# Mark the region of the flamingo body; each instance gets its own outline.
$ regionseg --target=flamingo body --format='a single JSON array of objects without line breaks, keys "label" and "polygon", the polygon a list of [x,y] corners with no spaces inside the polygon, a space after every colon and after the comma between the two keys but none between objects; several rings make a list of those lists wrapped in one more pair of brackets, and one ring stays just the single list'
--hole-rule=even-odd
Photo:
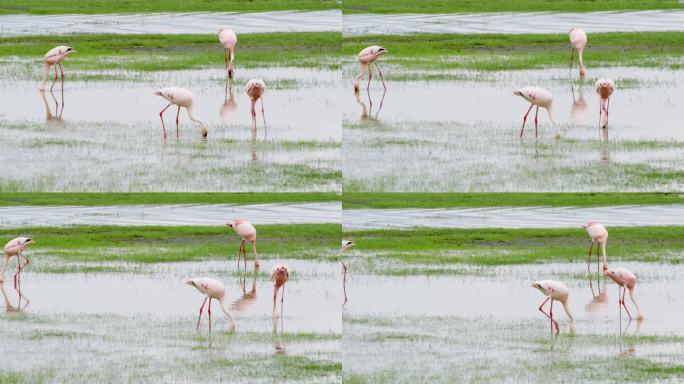
[{"label": "flamingo body", "polygon": [[232,79],[234,70],[233,64],[235,53],[235,48],[237,41],[237,36],[234,30],[228,28],[224,28],[218,31],[218,37],[221,44],[224,48],[226,66],[226,70],[230,79]]},{"label": "flamingo body", "polygon": [[235,329],[235,323],[230,313],[226,310],[224,302],[225,300],[225,285],[219,281],[215,279],[207,277],[201,277],[197,278],[190,278],[184,279],[184,283],[193,287],[205,297],[205,299],[200,309],[197,325],[198,330],[203,309],[207,300],[209,300],[209,307],[208,311],[209,321],[209,329],[211,332],[211,300],[215,300],[219,301],[221,309],[229,320],[230,328],[231,331]]},{"label": "flamingo body", "polygon": [[167,136],[163,118],[163,113],[172,105],[176,105],[178,108],[176,119],[176,137],[179,138],[179,116],[181,108],[185,108],[190,119],[191,120],[198,123],[202,137],[206,138],[208,133],[208,132],[204,123],[195,117],[194,112],[194,95],[187,89],[179,87],[169,87],[158,90],[155,94],[162,97],[170,103],[159,113],[162,124],[164,140]]},{"label": "flamingo body", "polygon": [[358,92],[360,87],[360,79],[368,70],[368,84],[367,89],[369,89],[372,75],[370,65],[374,64],[380,76],[384,88],[386,89],[382,73],[377,65],[377,61],[380,56],[388,52],[384,47],[374,45],[365,48],[359,52],[357,56],[360,66],[361,72],[355,77],[354,86],[355,92]]},{"label": "flamingo body", "polygon": [[[17,270],[14,276],[14,288],[18,290],[18,281],[20,274],[24,267],[30,263],[28,257],[21,255],[27,246],[35,243],[32,238],[24,237],[19,237],[9,241],[4,247],[3,265],[0,271],[0,283],[4,281],[3,276],[6,268],[9,262],[10,258],[16,256],[18,265]],[[25,263],[22,266],[21,257],[24,258]]]},{"label": "flamingo body", "polygon": [[277,265],[273,267],[270,278],[274,283],[273,306],[273,314],[275,317],[276,302],[277,294],[279,289],[283,289],[281,296],[281,311],[282,311],[284,299],[284,293],[285,289],[283,288],[285,284],[289,279],[289,271],[287,266],[281,265]]},{"label": "flamingo body", "polygon": [[[260,263],[258,257],[256,249],[257,232],[255,228],[252,224],[245,220],[241,219],[233,219],[227,223],[227,226],[231,227],[235,232],[241,239],[240,251],[245,259],[246,264],[246,256],[245,241],[251,242],[255,261],[255,267],[259,267]],[[238,267],[239,265],[239,259],[240,255],[238,255]]]},{"label": "flamingo body", "polygon": [[[553,301],[560,301],[562,304],[571,324],[571,331],[573,327],[574,320],[569,310],[568,306],[569,290],[567,286],[559,281],[549,280],[541,280],[536,282],[532,283],[532,287],[537,289],[544,294],[548,298],[539,306],[539,310],[550,318],[552,331],[555,326],[557,334],[559,331],[559,327],[557,322],[553,317]],[[543,311],[543,305],[551,299],[550,310],[548,314]]]},{"label": "flamingo body", "polygon": [[595,84],[595,90],[600,99],[600,127],[606,129],[608,122],[608,117],[610,98],[615,90],[615,85],[613,81],[614,80],[602,78],[597,80]]},{"label": "flamingo body", "polygon": [[577,49],[579,58],[579,75],[583,77],[586,73],[586,69],[583,63],[583,51],[585,46],[587,42],[587,36],[584,30],[577,28],[571,28],[569,32],[570,43],[572,47],[571,54],[571,60],[570,67],[572,67],[572,63],[574,54],[574,50]]},{"label": "flamingo body", "polygon": [[[619,267],[605,270],[603,273],[619,286],[619,292],[618,296],[620,308],[624,307],[630,319],[632,318],[630,313],[626,306],[624,298],[626,291],[629,291],[630,298],[637,310],[637,320],[643,319],[643,315],[642,315],[638,305],[635,300],[634,295],[634,290],[637,283],[637,278],[635,274],[624,268]],[[620,290],[624,290],[621,293]]]},{"label": "flamingo body", "polygon": [[608,232],[602,224],[594,222],[590,222],[583,225],[591,240],[591,244],[589,252],[589,263],[592,255],[593,245],[595,241],[597,244],[597,260],[599,256],[598,246],[600,245],[602,247],[603,259],[603,270],[605,271],[607,267],[606,244],[608,236]]},{"label": "flamingo body", "polygon": [[514,91],[513,94],[521,97],[530,103],[530,107],[524,117],[523,123],[520,132],[520,136],[522,139],[525,123],[528,115],[533,107],[537,106],[535,117],[535,137],[537,137],[538,113],[540,107],[546,109],[552,123],[556,128],[555,138],[560,138],[560,130],[556,122],[552,111],[553,105],[553,94],[549,91],[543,88],[537,87],[525,87]]},{"label": "flamingo body", "polygon": [[[63,85],[64,73],[61,64],[69,55],[76,52],[74,48],[67,46],[57,46],[46,53],[44,57],[45,71],[44,78],[39,88],[41,91],[45,90],[45,83],[46,83],[50,68],[53,64],[59,66]],[[57,70],[55,67],[55,77],[50,90],[52,90],[58,77]]]},{"label": "flamingo body", "polygon": [[[246,85],[246,94],[250,97],[251,103],[251,113],[254,120],[256,117],[256,111],[255,106],[257,101],[261,99],[262,114],[262,118],[264,115],[263,94],[265,93],[266,87],[265,82],[261,79],[250,79]],[[265,116],[264,119],[265,122]]]}]

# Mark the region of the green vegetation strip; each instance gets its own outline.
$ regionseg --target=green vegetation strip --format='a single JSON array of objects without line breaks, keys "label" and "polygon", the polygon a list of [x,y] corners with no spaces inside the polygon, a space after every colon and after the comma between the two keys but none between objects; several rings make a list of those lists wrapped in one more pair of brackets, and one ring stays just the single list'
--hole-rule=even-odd
[{"label": "green vegetation strip", "polygon": [[3,0],[0,6],[0,14],[94,14],[127,13],[172,12],[253,12],[299,10],[316,10],[339,9],[339,3],[334,0],[261,0],[257,1],[247,0],[156,0],[134,1],[106,0],[65,0],[58,2],[48,2],[41,0]]},{"label": "green vegetation strip", "polygon": [[[67,67],[89,70],[130,70],[147,71],[174,70],[225,66],[223,49],[215,34],[139,35],[80,34],[61,36],[54,35],[42,36],[25,36],[0,38],[0,57],[29,57],[41,63],[46,52],[59,44],[72,46],[78,51],[67,59]],[[274,33],[240,34],[236,53],[235,64],[237,68],[282,65],[304,67],[316,67],[339,68],[338,60],[341,50],[341,34],[334,32]]]},{"label": "green vegetation strip", "polygon": [[[239,239],[230,228],[224,226],[206,227],[181,226],[177,227],[70,226],[72,227],[38,227],[11,229],[0,229],[0,237],[6,241],[18,236],[31,236],[37,242],[26,251],[33,255],[45,255],[67,261],[90,262],[133,262],[152,263],[215,259],[219,260],[234,259],[239,247]],[[337,251],[341,235],[341,226],[337,224],[299,224],[295,225],[258,225],[257,250],[261,258],[290,258],[314,260],[337,259]],[[248,244],[248,253],[252,249]]]},{"label": "green vegetation strip", "polygon": [[[410,69],[434,70],[455,69],[496,70],[524,69],[565,66],[569,66],[570,46],[567,34],[416,34],[411,35],[381,35],[344,37],[343,52],[346,57],[352,57],[365,47],[374,44],[385,46],[389,52],[380,60]],[[659,32],[617,33],[590,33],[584,59],[588,68],[600,66],[617,65],[644,67],[660,67],[681,68],[684,55],[684,32]]]},{"label": "green vegetation strip", "polygon": [[557,0],[520,0],[516,1],[504,0],[425,0],[421,1],[399,0],[343,0],[342,7],[344,13],[447,13],[470,12],[538,12],[542,11],[553,12],[591,12],[620,10],[683,9],[684,4],[674,0],[603,0],[599,1]]},{"label": "green vegetation strip", "polygon": [[545,206],[558,207],[562,206],[583,207],[626,205],[646,205],[679,204],[684,203],[684,194],[674,193],[378,193],[346,192],[342,195],[343,209],[392,209],[415,208],[463,208],[486,207],[532,207]]},{"label": "green vegetation strip", "polygon": [[0,193],[0,206],[99,206],[122,205],[140,205],[147,204],[160,205],[183,204],[260,204],[324,202],[339,201],[341,197],[333,193]]},{"label": "green vegetation strip", "polygon": [[[430,229],[357,231],[345,232],[344,236],[357,242],[357,252],[373,254],[375,260],[382,258],[410,263],[437,264],[463,263],[477,265],[503,265],[554,262],[586,262],[590,240],[582,227],[566,229]],[[684,226],[660,226],[658,227],[611,227],[607,250],[610,260],[619,261],[651,262],[681,264],[684,250]]]}]

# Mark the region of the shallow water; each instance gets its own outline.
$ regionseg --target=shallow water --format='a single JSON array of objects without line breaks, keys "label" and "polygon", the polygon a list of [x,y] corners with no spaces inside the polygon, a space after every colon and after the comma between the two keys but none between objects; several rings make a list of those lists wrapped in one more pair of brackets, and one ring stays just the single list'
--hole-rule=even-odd
[{"label": "shallow water", "polygon": [[678,204],[665,205],[582,207],[543,207],[499,208],[427,209],[352,209],[343,211],[343,229],[348,230],[379,229],[440,228],[579,228],[587,222],[598,221],[607,226],[643,226],[684,225],[684,205]]},{"label": "shallow water", "polygon": [[344,36],[363,35],[428,33],[457,33],[461,34],[494,33],[519,34],[526,33],[567,33],[570,27],[575,26],[581,27],[589,32],[684,31],[684,11],[651,10],[647,11],[624,11],[573,13],[537,12],[522,13],[518,12],[484,13],[426,14],[351,14],[343,16]]},{"label": "shallow water", "polygon": [[[241,69],[234,84],[234,103],[227,102],[225,75],[220,69],[133,74],[133,81],[66,81],[63,95],[59,83],[55,87],[56,92],[38,92],[36,67],[26,73],[21,64],[16,63],[4,72],[8,77],[0,94],[13,101],[0,107],[0,132],[6,139],[7,149],[0,156],[3,189],[30,191],[336,191],[339,187],[339,111],[336,101],[339,94],[339,75],[333,71],[288,68]],[[195,115],[207,125],[209,133],[207,142],[202,141],[196,124],[188,119],[186,111],[180,112],[180,140],[175,139],[175,107],[168,109],[164,117],[169,139],[164,143],[159,113],[168,103],[154,93],[158,88],[170,85],[189,87],[195,95]],[[248,97],[244,92],[244,84],[250,76],[262,76],[267,84],[263,117],[259,110],[254,130]],[[15,172],[16,164],[22,164],[22,173]],[[308,92],[315,92],[316,97],[306,98]]]},{"label": "shallow water", "polygon": [[[578,333],[601,334],[613,334],[618,328],[617,285],[608,280],[603,279],[605,295],[599,301],[594,300],[588,279],[578,278],[587,274],[587,265],[583,263],[549,263],[542,265],[487,267],[486,277],[474,274],[439,277],[433,276],[382,277],[352,274],[349,283],[349,302],[346,309],[350,315],[391,316],[457,316],[465,319],[483,317],[501,318],[513,321],[520,319],[539,319],[540,326],[547,325],[537,308],[545,298],[538,290],[529,287],[533,281],[548,279],[563,281],[571,289],[570,310],[575,318]],[[620,266],[636,272],[639,281],[635,290],[637,300],[645,318],[642,330],[650,334],[684,334],[684,312],[677,310],[684,301],[684,266],[640,263],[620,263]],[[560,304],[557,309],[563,331],[567,332],[567,318]],[[626,296],[627,305],[630,311],[635,307]],[[598,293],[597,281],[593,280],[594,292]]]},{"label": "shallow water", "polygon": [[208,33],[215,34],[221,28],[229,26],[239,33],[342,31],[341,12],[338,10],[305,12],[289,11],[246,13],[217,12],[124,14],[83,15],[79,14],[51,15],[8,15],[0,16],[0,36],[83,33],[146,34],[195,34]]},{"label": "shallow water", "polygon": [[[269,280],[268,275],[275,262],[264,262],[255,281],[252,264],[248,259],[247,281],[243,292],[241,277],[232,274],[236,267],[235,259],[231,258],[224,262],[178,263],[167,263],[150,273],[149,268],[141,267],[146,273],[139,274],[117,273],[36,273],[27,268],[21,277],[21,293],[31,301],[25,312],[38,316],[51,316],[69,314],[115,314],[126,318],[145,314],[165,318],[185,318],[188,322],[188,332],[194,332],[193,325],[204,297],[193,288],[180,282],[185,277],[211,276],[226,284],[226,307],[235,318],[239,332],[264,332],[271,329],[273,283]],[[286,285],[283,319],[291,332],[308,332],[337,333],[341,332],[340,305],[342,298],[341,286],[334,283],[339,279],[339,264],[288,259],[286,263],[290,269],[291,279]],[[219,330],[227,329],[227,323],[216,301],[214,304],[213,320]],[[13,289],[11,275],[6,273],[4,288],[10,298],[13,306],[17,306],[18,295]],[[35,268],[40,270],[42,262],[35,260]],[[278,311],[280,308],[280,293],[278,299]]]},{"label": "shallow water", "polygon": [[[362,91],[357,101],[350,91],[344,103],[343,143],[345,187],[352,191],[650,191],[675,190],[682,186],[677,174],[684,170],[681,154],[684,129],[676,119],[683,105],[682,71],[624,68],[589,68],[589,77],[581,89],[571,84],[568,70],[558,69],[488,72],[451,71],[439,72],[462,80],[418,81],[390,81],[384,98],[378,82],[370,92],[371,108],[368,93]],[[554,112],[562,132],[561,141],[555,141],[548,115],[543,109],[539,114],[539,138],[534,140],[534,110],[528,118],[524,139],[519,139],[520,125],[529,104],[511,93],[516,89],[528,85],[544,86],[554,92]],[[617,89],[611,99],[608,131],[598,128],[598,99],[592,88],[595,80],[599,75],[616,79]]]},{"label": "shallow water", "polygon": [[227,204],[169,205],[129,205],[107,206],[14,206],[0,207],[0,227],[16,227],[35,226],[37,222],[42,226],[99,225],[110,225],[133,226],[144,225],[165,226],[206,225],[211,226],[222,225],[231,218],[240,217],[249,217],[251,222],[257,224],[339,223],[341,219],[341,202],[329,202],[327,203],[271,204],[234,205]]},{"label": "shallow water", "polygon": [[[230,376],[232,382],[267,383],[284,376],[284,381],[339,382],[341,323],[340,313],[341,289],[334,281],[339,279],[339,264],[288,260],[292,276],[286,286],[285,303],[281,317],[272,318],[272,285],[265,271],[271,267],[271,262],[264,262],[255,283],[250,264],[244,289],[233,262],[169,263],[162,265],[138,265],[139,273],[81,273],[47,274],[34,271],[58,261],[45,258],[35,260],[35,270],[27,268],[21,277],[22,293],[31,301],[26,307],[25,301],[19,314],[15,311],[18,297],[10,278],[2,285],[13,311],[0,314],[2,344],[0,350],[3,355],[12,354],[17,361],[4,368],[3,374],[19,377],[28,382],[65,382],[69,381],[102,382],[122,380],[140,382],[206,381],[219,382]],[[228,324],[215,301],[212,310],[212,334],[208,332],[206,306],[199,333],[194,330],[202,297],[194,288],[181,283],[182,277],[210,275],[226,283],[227,305],[236,322],[236,332],[228,334]],[[320,370],[304,370],[306,365],[321,366]]]},{"label": "shallow water", "polygon": [[[678,309],[684,301],[682,278],[684,267],[638,263],[621,263],[636,272],[640,279],[634,292],[644,314],[643,321],[618,320],[617,287],[612,281],[601,287],[604,295],[598,295],[596,279],[593,287],[599,299],[595,300],[586,278],[586,264],[554,264],[474,268],[487,270],[485,274],[472,273],[461,276],[415,276],[399,277],[373,276],[354,273],[354,265],[363,261],[355,260],[351,266],[349,302],[344,313],[343,350],[358,351],[343,354],[344,374],[372,381],[382,379],[397,382],[428,380],[432,382],[522,382],[563,381],[569,369],[573,369],[573,376],[584,382],[610,382],[622,380],[625,365],[634,368],[633,380],[648,382],[676,382],[677,372],[666,374],[667,366],[682,364],[683,349],[679,340],[684,331],[684,313]],[[531,282],[543,278],[561,280],[570,288],[569,308],[575,319],[575,334],[569,334],[568,320],[560,304],[554,305],[554,316],[559,322],[561,336],[551,335],[548,319],[536,309],[545,298],[538,290],[530,287]],[[544,360],[544,369],[537,369],[540,359]],[[633,305],[627,297],[627,305],[632,311]],[[655,375],[661,365],[663,374]]]}]

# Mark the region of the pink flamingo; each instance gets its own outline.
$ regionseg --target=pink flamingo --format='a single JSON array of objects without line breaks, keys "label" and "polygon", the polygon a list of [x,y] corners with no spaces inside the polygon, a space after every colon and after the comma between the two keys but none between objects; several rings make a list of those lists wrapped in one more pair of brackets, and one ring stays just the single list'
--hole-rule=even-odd
[{"label": "pink flamingo", "polygon": [[[8,242],[4,247],[4,252],[3,265],[0,271],[0,283],[4,282],[3,278],[4,272],[8,264],[11,257],[16,256],[17,258],[17,271],[14,275],[14,287],[17,291],[21,272],[24,267],[28,265],[31,262],[27,256],[22,255],[22,253],[27,246],[35,243],[32,238],[22,237],[18,237]],[[25,262],[22,266],[21,259],[23,257]]]},{"label": "pink flamingo", "polygon": [[583,64],[583,51],[585,46],[587,42],[587,36],[583,29],[572,27],[569,32],[569,36],[571,44],[571,55],[570,68],[572,68],[572,64],[574,56],[574,51],[576,48],[578,52],[579,62],[579,74],[582,78],[586,73],[586,69]]},{"label": "pink flamingo", "polygon": [[385,90],[386,90],[386,87],[382,73],[377,64],[377,61],[380,56],[388,52],[386,49],[380,46],[370,46],[365,48],[358,54],[358,58],[360,65],[361,72],[355,77],[354,86],[354,91],[358,93],[360,86],[360,79],[367,70],[368,72],[368,81],[367,90],[369,89],[372,75],[372,69],[368,66],[374,64],[378,72]]},{"label": "pink flamingo", "polygon": [[[556,333],[559,333],[559,329],[558,322],[553,317],[553,301],[560,301],[570,321],[570,328],[572,332],[574,329],[574,320],[569,310],[568,306],[569,290],[567,286],[560,282],[552,280],[542,280],[537,282],[532,283],[532,287],[537,289],[543,293],[547,297],[541,304],[538,309],[548,317],[551,322],[551,330],[553,331],[554,325],[556,329]],[[544,312],[543,307],[548,300],[551,300],[549,313]]]},{"label": "pink flamingo", "polygon": [[[342,259],[341,260],[341,261],[343,269],[343,285],[344,297],[344,301],[343,305],[345,305],[346,304],[348,300],[346,288],[346,276],[348,268],[347,263],[346,265]],[[342,240],[342,245],[339,252],[343,252],[356,244],[353,241],[349,240]]]},{"label": "pink flamingo", "polygon": [[[57,46],[46,53],[44,58],[45,68],[45,74],[39,90],[44,91],[47,78],[49,74],[50,68],[53,65],[57,65],[61,71],[62,88],[64,83],[64,74],[61,62],[65,59],[71,54],[77,52],[74,48],[66,46]],[[55,77],[51,86],[50,90],[52,90],[57,79],[58,78],[57,67],[55,67]]]},{"label": "pink flamingo", "polygon": [[229,331],[235,331],[235,323],[232,317],[225,307],[224,301],[225,299],[225,285],[214,278],[203,277],[201,278],[190,278],[184,279],[184,283],[194,287],[202,294],[206,296],[200,308],[196,329],[198,332],[204,306],[209,299],[208,311],[209,325],[209,332],[211,332],[211,303],[212,299],[216,299],[219,303],[221,309],[229,321],[230,326]]},{"label": "pink flamingo", "polygon": [[611,268],[613,269],[604,270],[604,275],[608,276],[612,280],[618,285],[619,289],[618,297],[620,312],[620,319],[621,317],[621,310],[624,306],[630,320],[632,319],[631,315],[626,306],[625,301],[625,293],[629,290],[630,298],[637,310],[637,320],[644,319],[637,304],[634,297],[634,291],[637,281],[636,275],[630,271],[624,268]]},{"label": "pink flamingo", "polygon": [[545,89],[537,87],[525,87],[514,91],[513,94],[522,97],[531,104],[527,112],[524,116],[523,123],[520,132],[520,137],[522,140],[525,125],[527,117],[534,106],[536,106],[535,121],[535,138],[538,137],[537,129],[538,127],[538,115],[539,107],[545,108],[553,125],[556,129],[555,136],[556,139],[560,138],[560,129],[556,122],[552,111],[553,97],[552,93]]},{"label": "pink flamingo", "polygon": [[233,66],[235,46],[237,42],[237,38],[236,34],[232,29],[228,28],[223,28],[218,31],[218,37],[220,42],[224,48],[224,55],[226,66],[227,72],[230,79],[234,79],[233,78],[234,67]]},{"label": "pink flamingo", "polygon": [[252,224],[245,220],[239,219],[235,219],[227,222],[227,226],[233,228],[237,235],[241,237],[241,242],[240,249],[238,255],[238,267],[239,269],[240,251],[244,258],[246,269],[246,250],[245,241],[249,241],[251,243],[255,261],[255,268],[259,268],[260,264],[256,249],[256,241],[257,233],[255,228]]},{"label": "pink flamingo", "polygon": [[206,139],[208,133],[207,129],[203,122],[196,118],[193,111],[194,99],[192,92],[184,88],[176,87],[168,87],[155,92],[156,95],[160,96],[170,102],[159,114],[162,123],[163,131],[163,138],[167,139],[167,134],[164,123],[163,114],[171,105],[177,105],[178,107],[176,119],[176,137],[179,138],[179,116],[181,107],[186,108],[188,116],[192,121],[199,123],[201,136]]},{"label": "pink flamingo", "polygon": [[615,89],[615,84],[611,79],[607,79],[601,78],[595,84],[595,89],[600,98],[600,127],[604,129],[607,128],[608,120],[609,104],[610,98],[613,93]]},{"label": "pink flamingo", "polygon": [[603,260],[603,271],[607,270],[606,244],[608,236],[608,232],[602,224],[594,222],[590,222],[583,225],[584,228],[589,235],[591,239],[591,243],[589,251],[588,262],[588,273],[592,254],[593,246],[596,241],[597,245],[597,271],[599,264],[599,244],[602,248]]},{"label": "pink flamingo", "polygon": [[289,272],[287,267],[283,265],[277,265],[273,268],[270,279],[274,282],[273,307],[273,316],[276,316],[276,300],[278,291],[282,286],[281,303],[281,314],[283,309],[285,285],[289,278]]},{"label": "pink flamingo", "polygon": [[246,94],[250,97],[251,103],[251,113],[253,118],[256,118],[256,113],[255,106],[257,101],[261,100],[262,113],[262,117],[265,125],[264,107],[263,100],[263,95],[265,91],[266,86],[264,81],[260,79],[252,79],[247,82],[246,87]]}]

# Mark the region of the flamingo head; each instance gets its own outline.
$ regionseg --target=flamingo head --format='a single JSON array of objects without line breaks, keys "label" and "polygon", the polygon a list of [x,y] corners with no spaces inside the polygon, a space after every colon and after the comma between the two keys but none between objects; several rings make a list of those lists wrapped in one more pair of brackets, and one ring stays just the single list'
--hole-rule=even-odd
[{"label": "flamingo head", "polygon": [[180,281],[184,284],[190,285],[191,286],[195,286],[195,284],[192,278],[184,278]]},{"label": "flamingo head", "polygon": [[355,245],[355,244],[353,241],[349,240],[343,240],[342,242],[342,246],[340,250],[341,251],[343,251]]},{"label": "flamingo head", "polygon": [[23,245],[26,245],[35,244],[34,240],[31,238],[26,238],[24,241]]},{"label": "flamingo head", "polygon": [[206,139],[208,135],[208,130],[204,124],[200,122],[200,131],[202,138]]},{"label": "flamingo head", "polygon": [[587,222],[589,223],[585,223],[583,226],[584,229],[587,229],[595,223],[593,222]]},{"label": "flamingo head", "polygon": [[68,56],[69,55],[73,53],[74,53],[78,52],[73,48],[71,47],[67,47],[66,51],[63,53]]},{"label": "flamingo head", "polygon": [[377,56],[379,56],[386,53],[388,53],[390,52],[383,47],[379,47],[376,53]]},{"label": "flamingo head", "polygon": [[234,67],[232,62],[230,62],[228,66],[227,72],[228,72],[229,79],[233,79],[234,75]]},{"label": "flamingo head", "polygon": [[579,75],[582,77],[586,75],[587,72],[586,69],[583,65],[580,65],[579,71]]},{"label": "flamingo head", "polygon": [[235,228],[240,224],[242,223],[242,220],[240,219],[235,219],[228,221],[226,224],[228,227]]}]

